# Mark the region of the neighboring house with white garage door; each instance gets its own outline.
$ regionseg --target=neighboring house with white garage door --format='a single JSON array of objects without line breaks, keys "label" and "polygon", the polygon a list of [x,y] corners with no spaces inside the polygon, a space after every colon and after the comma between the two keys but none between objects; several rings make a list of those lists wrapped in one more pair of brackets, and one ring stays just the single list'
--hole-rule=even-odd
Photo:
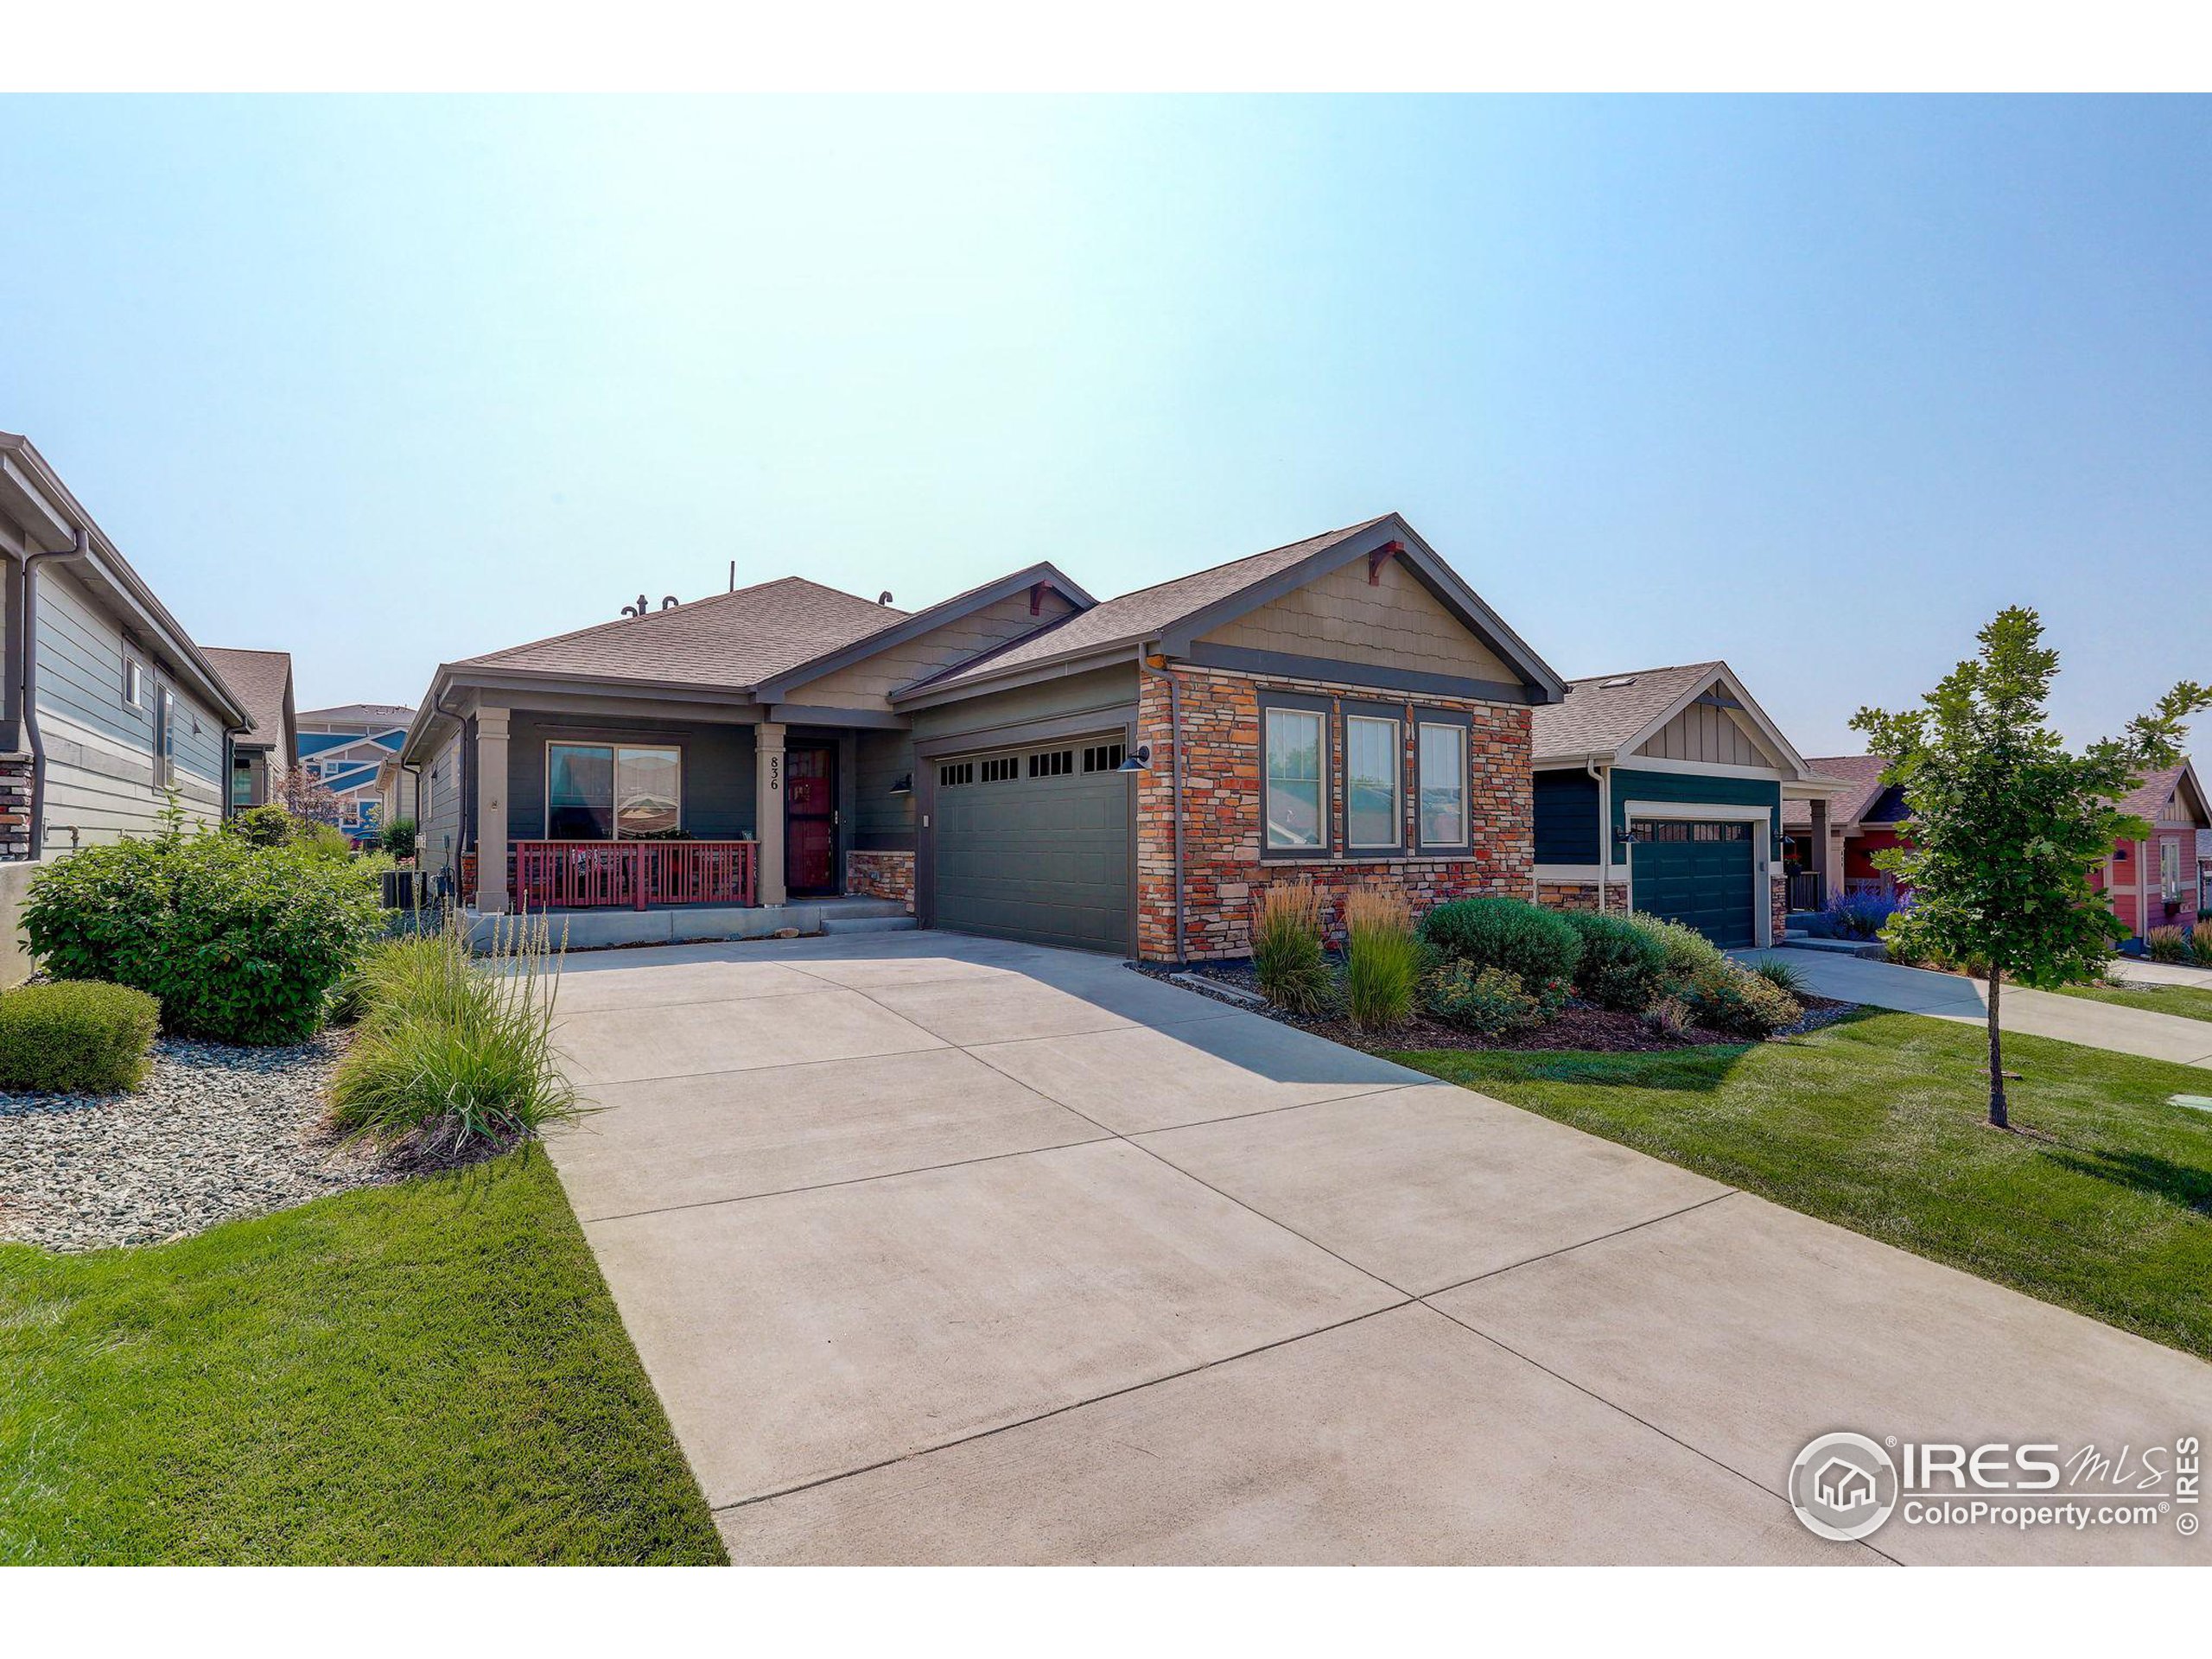
[{"label": "neighboring house with white garage door", "polygon": [[1689,925],[1727,949],[1769,945],[1781,938],[1789,897],[1781,819],[1784,798],[1806,800],[1824,830],[1827,795],[1840,785],[1815,774],[1724,662],[1716,661],[1591,677],[1572,682],[1563,702],[1537,709],[1535,718],[1535,873],[1540,899],[1560,908],[1638,910]]},{"label": "neighboring house with white garage door", "polygon": [[1402,518],[1389,515],[1101,602],[1042,562],[912,614],[791,576],[439,666],[402,747],[402,810],[419,820],[424,867],[472,906],[678,912],[658,933],[642,920],[632,937],[696,937],[818,923],[832,898],[887,899],[938,925],[1161,959],[1243,954],[1255,892],[1275,880],[1314,882],[1334,924],[1350,888],[1388,885],[1421,905],[1465,893],[1534,891],[1529,718],[1566,686]]}]

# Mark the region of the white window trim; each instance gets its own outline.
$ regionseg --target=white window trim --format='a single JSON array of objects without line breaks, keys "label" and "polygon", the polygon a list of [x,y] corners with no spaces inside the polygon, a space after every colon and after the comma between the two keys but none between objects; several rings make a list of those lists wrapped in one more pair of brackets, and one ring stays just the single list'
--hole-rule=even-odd
[{"label": "white window trim", "polygon": [[[1263,852],[1294,857],[1326,857],[1330,849],[1330,715],[1325,709],[1289,703],[1269,703],[1261,709],[1261,810]],[[1283,780],[1302,784],[1311,782],[1316,786],[1318,840],[1313,842],[1278,842],[1274,837],[1267,810],[1267,792],[1274,779],[1269,768],[1270,732],[1274,719],[1278,714],[1314,721],[1317,779]]]},{"label": "white window trim", "polygon": [[[1405,721],[1399,716],[1347,711],[1344,715],[1344,761],[1345,846],[1348,852],[1389,853],[1405,848],[1404,751]],[[1354,726],[1362,723],[1387,726],[1391,729],[1391,817],[1394,833],[1389,841],[1363,842],[1352,838],[1353,810],[1351,801],[1355,774],[1352,759],[1351,731]]]},{"label": "white window trim", "polygon": [[[124,706],[141,713],[148,712],[145,696],[146,677],[144,665],[139,659],[126,653],[123,658],[121,691]],[[137,682],[135,696],[133,693],[133,679]]]},{"label": "white window trim", "polygon": [[[1471,772],[1470,760],[1471,727],[1461,721],[1421,720],[1417,711],[1414,721],[1413,796],[1414,850],[1416,854],[1445,855],[1465,852],[1471,848]],[[1457,760],[1460,829],[1457,839],[1431,842],[1426,839],[1422,827],[1426,734],[1432,729],[1452,734]]]}]

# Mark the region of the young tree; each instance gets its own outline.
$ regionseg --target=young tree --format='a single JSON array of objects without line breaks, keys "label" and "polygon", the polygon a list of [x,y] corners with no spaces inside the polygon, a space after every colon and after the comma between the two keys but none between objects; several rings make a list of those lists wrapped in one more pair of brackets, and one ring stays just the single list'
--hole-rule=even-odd
[{"label": "young tree", "polygon": [[336,795],[318,778],[312,776],[302,768],[286,771],[279,782],[276,798],[293,817],[312,823],[337,826],[341,820],[341,805]]},{"label": "young tree", "polygon": [[2114,805],[2147,772],[2177,764],[2188,716],[2212,704],[2212,690],[2186,680],[2164,695],[2153,712],[2131,720],[2124,737],[2101,740],[2075,755],[2047,723],[2046,701],[2059,663],[2032,608],[2007,607],[1979,633],[1980,654],[1959,664],[1916,709],[1896,713],[1863,708],[1851,721],[1890,762],[1882,780],[1902,786],[1910,813],[1906,842],[1872,859],[1911,888],[1911,903],[1889,926],[1905,950],[1988,965],[1987,1028],[1990,1123],[2009,1128],[2001,1051],[1999,997],[2004,979],[2044,988],[2090,978],[2125,931],[2092,882],[2093,870],[2111,855],[2116,840],[2149,833]]}]

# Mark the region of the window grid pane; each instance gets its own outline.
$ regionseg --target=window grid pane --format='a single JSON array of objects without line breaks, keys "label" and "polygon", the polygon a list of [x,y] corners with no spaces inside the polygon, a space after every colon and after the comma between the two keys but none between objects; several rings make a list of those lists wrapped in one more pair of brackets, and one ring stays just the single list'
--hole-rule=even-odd
[{"label": "window grid pane", "polygon": [[1419,817],[1421,841],[1428,845],[1461,845],[1466,842],[1465,793],[1465,742],[1462,728],[1455,725],[1423,723],[1420,728]]},{"label": "window grid pane", "polygon": [[1355,848],[1395,847],[1399,839],[1399,722],[1394,720],[1353,715],[1346,719],[1347,843]]},{"label": "window grid pane", "polygon": [[1276,849],[1315,849],[1322,846],[1322,718],[1317,712],[1272,708],[1266,712],[1264,747],[1266,844]]}]

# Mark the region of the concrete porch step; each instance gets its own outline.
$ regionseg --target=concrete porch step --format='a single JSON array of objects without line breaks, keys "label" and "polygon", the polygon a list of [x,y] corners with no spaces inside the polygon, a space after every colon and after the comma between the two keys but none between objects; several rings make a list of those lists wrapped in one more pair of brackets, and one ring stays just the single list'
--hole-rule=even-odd
[{"label": "concrete porch step", "polygon": [[1779,942],[1777,948],[1817,951],[1830,954],[1848,955],[1871,960],[1883,961],[1887,959],[1886,946],[1880,941],[1849,940],[1790,933]]},{"label": "concrete porch step", "polygon": [[918,925],[916,918],[900,913],[882,915],[843,915],[823,918],[821,931],[826,935],[842,935],[915,930]]}]

